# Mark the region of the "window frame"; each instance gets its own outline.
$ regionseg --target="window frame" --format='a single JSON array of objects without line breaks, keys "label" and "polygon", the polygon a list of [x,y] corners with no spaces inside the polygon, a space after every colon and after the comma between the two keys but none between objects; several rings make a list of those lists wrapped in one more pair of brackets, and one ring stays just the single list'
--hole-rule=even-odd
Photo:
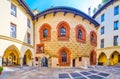
[{"label": "window frame", "polygon": [[[95,31],[91,31],[90,34],[90,39],[91,45],[96,46],[97,46],[97,35]],[[94,37],[94,41],[93,43],[92,36]]]},{"label": "window frame", "polygon": [[114,15],[118,15],[119,13],[119,5],[118,5],[114,7]]},{"label": "window frame", "polygon": [[[69,49],[67,47],[63,47],[59,49],[58,52],[58,58],[59,66],[70,66],[71,57],[71,53]],[[62,52],[65,51],[67,59],[66,58],[66,62],[62,62]]]},{"label": "window frame", "polygon": [[[60,28],[60,35],[61,37],[64,36],[62,37],[66,36],[66,28],[63,26]],[[63,30],[64,28],[65,32],[62,32],[62,28]]]},{"label": "window frame", "polygon": [[[58,23],[57,28],[57,39],[60,40],[65,41],[69,40],[70,36],[70,27],[68,23],[64,21],[62,21]],[[63,36],[60,35],[61,27],[63,27],[63,25],[66,30],[66,34],[67,35]]]},{"label": "window frame", "polygon": [[104,39],[101,39],[101,43],[100,47],[103,48],[104,48]]},{"label": "window frame", "polygon": [[[49,24],[45,23],[41,25],[43,26],[40,27],[39,33],[40,39],[41,42],[45,41],[49,41],[51,38],[51,26]],[[45,29],[49,30],[48,31],[48,37],[45,38],[43,35],[44,28]]]},{"label": "window frame", "polygon": [[101,22],[104,22],[105,18],[105,14],[102,14],[101,17]]},{"label": "window frame", "polygon": [[[16,4],[15,6],[12,2],[11,5],[11,15],[15,16],[16,18],[17,16],[17,9]],[[16,8],[15,9],[16,10],[13,10],[13,8],[12,7]],[[13,11],[15,12],[14,14]]]},{"label": "window frame", "polygon": [[104,26],[102,27],[101,28],[101,35],[103,35],[105,30]]},{"label": "window frame", "polygon": [[[36,54],[39,54],[44,53],[44,43],[39,43],[41,44],[37,44],[36,47]],[[40,47],[42,47],[42,50],[40,50]]]},{"label": "window frame", "polygon": [[[86,43],[86,31],[83,25],[79,24],[80,25],[77,25],[75,29],[75,33],[76,41],[82,43]],[[82,38],[79,38],[78,33],[80,29],[82,33]]]},{"label": "window frame", "polygon": [[[119,28],[119,21],[117,20],[118,21],[114,21],[114,30],[118,30]],[[117,26],[116,27],[116,25],[117,25]]]},{"label": "window frame", "polygon": [[82,39],[83,35],[82,31],[81,30],[80,28],[78,31],[78,36],[77,34],[78,38],[78,39]]},{"label": "window frame", "polygon": [[27,18],[27,25],[30,29],[31,27],[31,23],[29,18]]},{"label": "window frame", "polygon": [[62,60],[61,58],[62,62],[62,63],[66,63],[67,61],[67,53],[64,51],[61,52],[61,56]]},{"label": "window frame", "polygon": [[[117,34],[115,37],[114,35],[113,42],[113,46],[118,46],[118,38],[119,38]],[[117,37],[117,40],[114,39]]]},{"label": "window frame", "polygon": [[[16,27],[17,27],[16,24],[13,23],[10,23],[10,37],[15,38],[17,37],[17,28]],[[15,27],[15,32],[13,32],[11,33],[11,26]],[[13,33],[16,33],[13,35]],[[12,34],[12,35],[11,35]]]},{"label": "window frame", "polygon": [[[43,38],[47,38],[48,36],[48,29],[44,28],[43,31]],[[44,32],[47,31],[47,34]]]},{"label": "window frame", "polygon": [[27,33],[27,43],[30,44],[31,44],[31,37],[30,33]]}]

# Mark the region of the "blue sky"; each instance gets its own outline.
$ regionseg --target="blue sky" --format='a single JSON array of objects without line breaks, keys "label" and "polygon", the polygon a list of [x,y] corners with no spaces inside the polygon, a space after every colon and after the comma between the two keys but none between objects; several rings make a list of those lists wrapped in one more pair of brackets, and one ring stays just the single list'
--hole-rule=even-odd
[{"label": "blue sky", "polygon": [[25,0],[25,1],[27,4],[31,9],[31,10],[38,9],[39,12],[41,12],[52,7],[61,6],[66,6],[75,8],[80,10],[86,13],[87,15],[88,13],[88,9],[91,5],[91,14],[94,7],[97,7],[98,4],[101,3],[102,0]]}]

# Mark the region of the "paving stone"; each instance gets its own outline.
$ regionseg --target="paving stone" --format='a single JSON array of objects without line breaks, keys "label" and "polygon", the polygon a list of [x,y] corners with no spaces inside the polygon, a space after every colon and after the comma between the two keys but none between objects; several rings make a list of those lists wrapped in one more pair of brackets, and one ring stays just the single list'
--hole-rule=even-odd
[{"label": "paving stone", "polygon": [[59,78],[70,78],[68,74],[64,73],[63,74],[59,74]]},{"label": "paving stone", "polygon": [[84,77],[79,77],[81,78],[73,78],[76,79],[88,79]]},{"label": "paving stone", "polygon": [[105,79],[103,77],[96,75],[87,76],[91,79]]},{"label": "paving stone", "polygon": [[98,73],[98,71],[91,70],[91,71],[88,72],[94,73]]},{"label": "paving stone", "polygon": [[97,74],[105,77],[106,77],[110,75],[111,74],[105,73],[101,73]]},{"label": "paving stone", "polygon": [[[19,69],[15,68],[14,70],[13,66],[11,70],[11,68],[6,68],[6,69],[0,77],[0,79],[19,79],[17,78],[22,79],[104,79],[102,78],[107,79],[120,79],[120,68],[118,67],[111,66],[109,67],[105,66],[107,67],[101,66],[93,66],[91,67],[86,70],[87,69],[75,68],[77,67],[73,68],[50,68],[36,67],[30,68],[32,67],[18,68]],[[103,71],[104,69],[104,73]],[[8,69],[10,70],[7,70]]]},{"label": "paving stone", "polygon": [[120,66],[114,66],[114,68],[120,68]]},{"label": "paving stone", "polygon": [[69,74],[73,77],[81,77],[83,76],[78,73],[71,73]]},{"label": "paving stone", "polygon": [[81,74],[86,75],[90,75],[92,73],[86,72],[80,72]]}]

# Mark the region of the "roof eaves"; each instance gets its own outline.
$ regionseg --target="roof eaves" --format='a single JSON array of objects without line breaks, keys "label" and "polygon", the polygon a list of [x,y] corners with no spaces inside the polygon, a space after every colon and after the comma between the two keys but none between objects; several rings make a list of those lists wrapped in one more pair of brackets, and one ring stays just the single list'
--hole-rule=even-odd
[{"label": "roof eaves", "polygon": [[41,16],[45,16],[44,15],[52,13],[61,12],[73,13],[73,14],[82,16],[83,18],[88,20],[92,23],[96,25],[94,26],[98,26],[101,25],[92,18],[83,12],[74,8],[69,7],[65,7],[61,6],[63,7],[57,7],[51,8],[40,13],[35,17],[37,18]]},{"label": "roof eaves", "polygon": [[92,17],[93,18],[94,18],[103,10],[111,4],[116,1],[118,0],[111,0],[109,1],[100,8]]},{"label": "roof eaves", "polygon": [[32,18],[33,20],[34,18],[34,14],[33,13],[24,1],[25,0],[18,0],[19,4],[29,13]]}]

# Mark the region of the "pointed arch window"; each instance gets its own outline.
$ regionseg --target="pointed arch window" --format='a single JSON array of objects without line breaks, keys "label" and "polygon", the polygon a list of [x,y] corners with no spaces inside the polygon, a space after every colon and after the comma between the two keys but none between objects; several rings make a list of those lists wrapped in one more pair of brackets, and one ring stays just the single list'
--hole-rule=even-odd
[{"label": "pointed arch window", "polygon": [[84,27],[85,26],[83,26],[79,24],[79,25],[76,26],[75,31],[76,33],[75,34],[77,42],[85,43],[86,41],[86,31]]},{"label": "pointed arch window", "polygon": [[91,38],[91,42],[94,43],[95,41],[94,35],[92,33]]},{"label": "pointed arch window", "polygon": [[62,26],[60,29],[60,36],[66,36],[66,29]]},{"label": "pointed arch window", "polygon": [[64,21],[60,21],[62,22],[58,23],[57,28],[57,32],[58,40],[69,40],[70,31],[70,27],[68,23]]},{"label": "pointed arch window", "polygon": [[64,47],[63,47],[61,48],[60,48],[58,52],[58,56],[59,66],[70,66],[71,57],[70,54],[71,54],[68,48]]},{"label": "pointed arch window", "polygon": [[43,31],[43,37],[46,38],[48,37],[48,31],[49,30],[45,29]]},{"label": "pointed arch window", "polygon": [[90,34],[90,39],[91,45],[96,46],[97,46],[97,36],[95,32],[93,31],[91,31]]},{"label": "pointed arch window", "polygon": [[81,39],[82,39],[82,32],[79,28],[78,34],[78,38]]},{"label": "pointed arch window", "polygon": [[51,39],[51,26],[48,24],[46,23],[42,25],[39,32],[41,42],[42,41],[47,41]]},{"label": "pointed arch window", "polygon": [[67,62],[67,53],[64,51],[62,51],[62,62]]}]

